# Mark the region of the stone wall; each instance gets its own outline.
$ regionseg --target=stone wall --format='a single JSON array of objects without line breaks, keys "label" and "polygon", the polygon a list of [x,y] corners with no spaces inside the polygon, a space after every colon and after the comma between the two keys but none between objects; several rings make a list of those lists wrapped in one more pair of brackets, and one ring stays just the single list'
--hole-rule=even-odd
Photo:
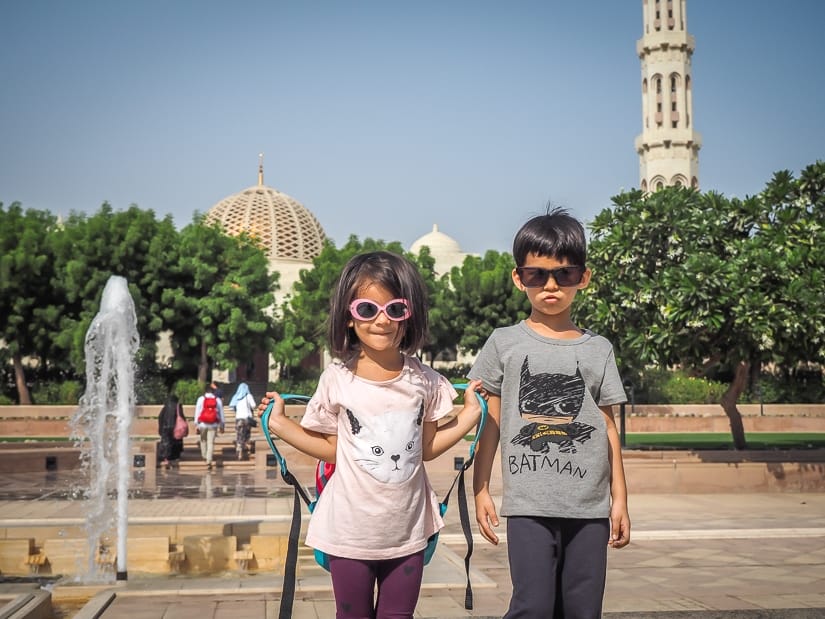
[{"label": "stone wall", "polygon": [[[624,405],[626,432],[729,432],[730,428],[727,416],[719,405],[628,405]],[[825,432],[825,404],[751,404],[739,406],[746,432]],[[77,407],[71,406],[0,406],[0,437],[55,438],[70,436],[69,421]],[[157,415],[161,409],[162,405],[143,405],[136,407],[136,417],[133,421],[131,434],[135,437],[157,437]],[[303,411],[303,405],[287,405],[287,414],[299,418]],[[194,406],[184,406],[184,413],[191,423],[194,413]],[[232,428],[232,410],[226,409],[227,427]],[[613,407],[619,422],[621,408]]]}]

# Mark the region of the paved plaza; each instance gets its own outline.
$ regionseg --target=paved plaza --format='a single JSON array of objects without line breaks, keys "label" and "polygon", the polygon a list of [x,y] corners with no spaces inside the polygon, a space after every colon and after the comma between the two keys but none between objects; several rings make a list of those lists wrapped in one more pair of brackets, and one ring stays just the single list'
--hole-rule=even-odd
[{"label": "paved plaza", "polygon": [[[825,617],[825,492],[634,493],[631,489],[632,542],[627,548],[610,552],[604,617],[611,619],[764,618],[804,619]],[[172,521],[289,522],[293,498],[272,469],[262,475],[251,467],[221,468],[212,472],[195,467],[159,471],[153,494],[137,491],[129,506],[130,525]],[[278,617],[281,582],[279,575],[234,573],[212,576],[132,577],[109,588],[116,595],[100,616],[105,618],[168,619],[199,617],[237,619]],[[505,542],[494,548],[476,534],[471,576],[475,602],[473,611],[465,611],[464,539],[458,520],[458,510],[453,496],[435,558],[425,571],[425,579],[416,618],[502,617],[511,594]],[[47,522],[56,526],[74,524],[82,517],[81,505],[60,495],[66,480],[60,475],[44,476],[20,473],[6,476],[0,483],[0,526],[13,527]],[[320,570],[304,569],[300,575],[293,616],[297,619],[334,618],[334,604],[328,575]],[[452,479],[455,450],[427,466],[435,489],[441,496]],[[58,603],[71,586],[56,586],[52,595],[62,619],[71,619],[81,609]],[[23,582],[0,582],[0,603],[36,585]],[[300,478],[312,479],[310,470],[300,466],[292,471]]]}]

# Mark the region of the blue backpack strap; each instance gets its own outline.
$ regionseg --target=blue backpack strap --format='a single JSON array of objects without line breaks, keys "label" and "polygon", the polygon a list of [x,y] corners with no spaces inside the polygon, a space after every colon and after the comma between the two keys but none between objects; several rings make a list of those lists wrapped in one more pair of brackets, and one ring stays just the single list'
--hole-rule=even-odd
[{"label": "blue backpack strap", "polygon": [[[464,560],[467,583],[465,594],[465,609],[472,610],[473,606],[473,596],[469,572],[470,561],[473,551],[473,541],[466,492],[464,473],[473,463],[478,442],[484,428],[487,417],[487,402],[479,393],[474,392],[481,406],[481,414],[475,435],[470,447],[468,459],[464,463],[456,476],[442,501],[442,515],[446,510],[453,487],[457,486],[459,517],[467,545],[467,552]],[[468,384],[455,384],[453,388],[466,391]]]},{"label": "blue backpack strap", "polygon": [[[274,403],[270,401],[261,417],[261,427],[271,450],[277,459],[283,480],[294,488],[293,514],[288,541],[287,555],[285,561],[279,619],[291,619],[295,593],[298,546],[301,525],[301,499],[312,510],[312,503],[305,490],[293,475],[289,472],[285,459],[278,450],[270,434],[268,424]],[[310,397],[292,394],[281,394],[282,400],[298,400],[302,402],[308,402]]]}]

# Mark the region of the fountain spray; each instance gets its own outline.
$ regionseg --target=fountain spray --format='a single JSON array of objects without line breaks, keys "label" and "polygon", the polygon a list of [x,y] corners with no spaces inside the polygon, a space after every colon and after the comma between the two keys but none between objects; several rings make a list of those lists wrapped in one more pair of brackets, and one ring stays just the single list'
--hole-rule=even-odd
[{"label": "fountain spray", "polygon": [[[105,533],[117,527],[116,580],[126,580],[128,508],[128,491],[131,453],[130,429],[135,407],[134,394],[134,359],[139,343],[134,304],[125,278],[111,275],[104,288],[100,309],[87,331],[85,341],[86,389],[71,423],[74,436],[83,442],[83,464],[89,475],[85,529],[89,545],[87,579],[100,580],[105,577],[102,568],[101,554],[106,555],[111,551],[105,541]],[[110,495],[113,491],[116,497],[116,510],[112,510]]]}]

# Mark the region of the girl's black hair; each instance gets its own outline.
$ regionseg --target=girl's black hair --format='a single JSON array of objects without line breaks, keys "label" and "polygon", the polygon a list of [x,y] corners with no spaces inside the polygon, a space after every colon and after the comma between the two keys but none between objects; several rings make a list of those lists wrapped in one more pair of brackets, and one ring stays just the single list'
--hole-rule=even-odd
[{"label": "girl's black hair", "polygon": [[359,290],[371,284],[379,285],[386,289],[396,298],[407,299],[411,313],[409,318],[399,323],[400,341],[400,350],[409,354],[416,352],[426,343],[428,335],[428,301],[426,285],[416,266],[404,257],[388,251],[374,251],[354,256],[347,262],[339,278],[330,301],[328,338],[332,355],[344,359],[359,348],[360,344],[353,328],[347,325],[352,319],[349,309],[350,303],[358,297]]},{"label": "girl's black hair", "polygon": [[541,257],[549,257],[559,259],[567,259],[571,265],[586,266],[586,238],[584,228],[578,220],[569,214],[568,210],[561,208],[552,208],[545,214],[534,217],[525,223],[517,233],[513,243],[513,256],[517,266],[523,266],[527,257],[531,253]]}]

